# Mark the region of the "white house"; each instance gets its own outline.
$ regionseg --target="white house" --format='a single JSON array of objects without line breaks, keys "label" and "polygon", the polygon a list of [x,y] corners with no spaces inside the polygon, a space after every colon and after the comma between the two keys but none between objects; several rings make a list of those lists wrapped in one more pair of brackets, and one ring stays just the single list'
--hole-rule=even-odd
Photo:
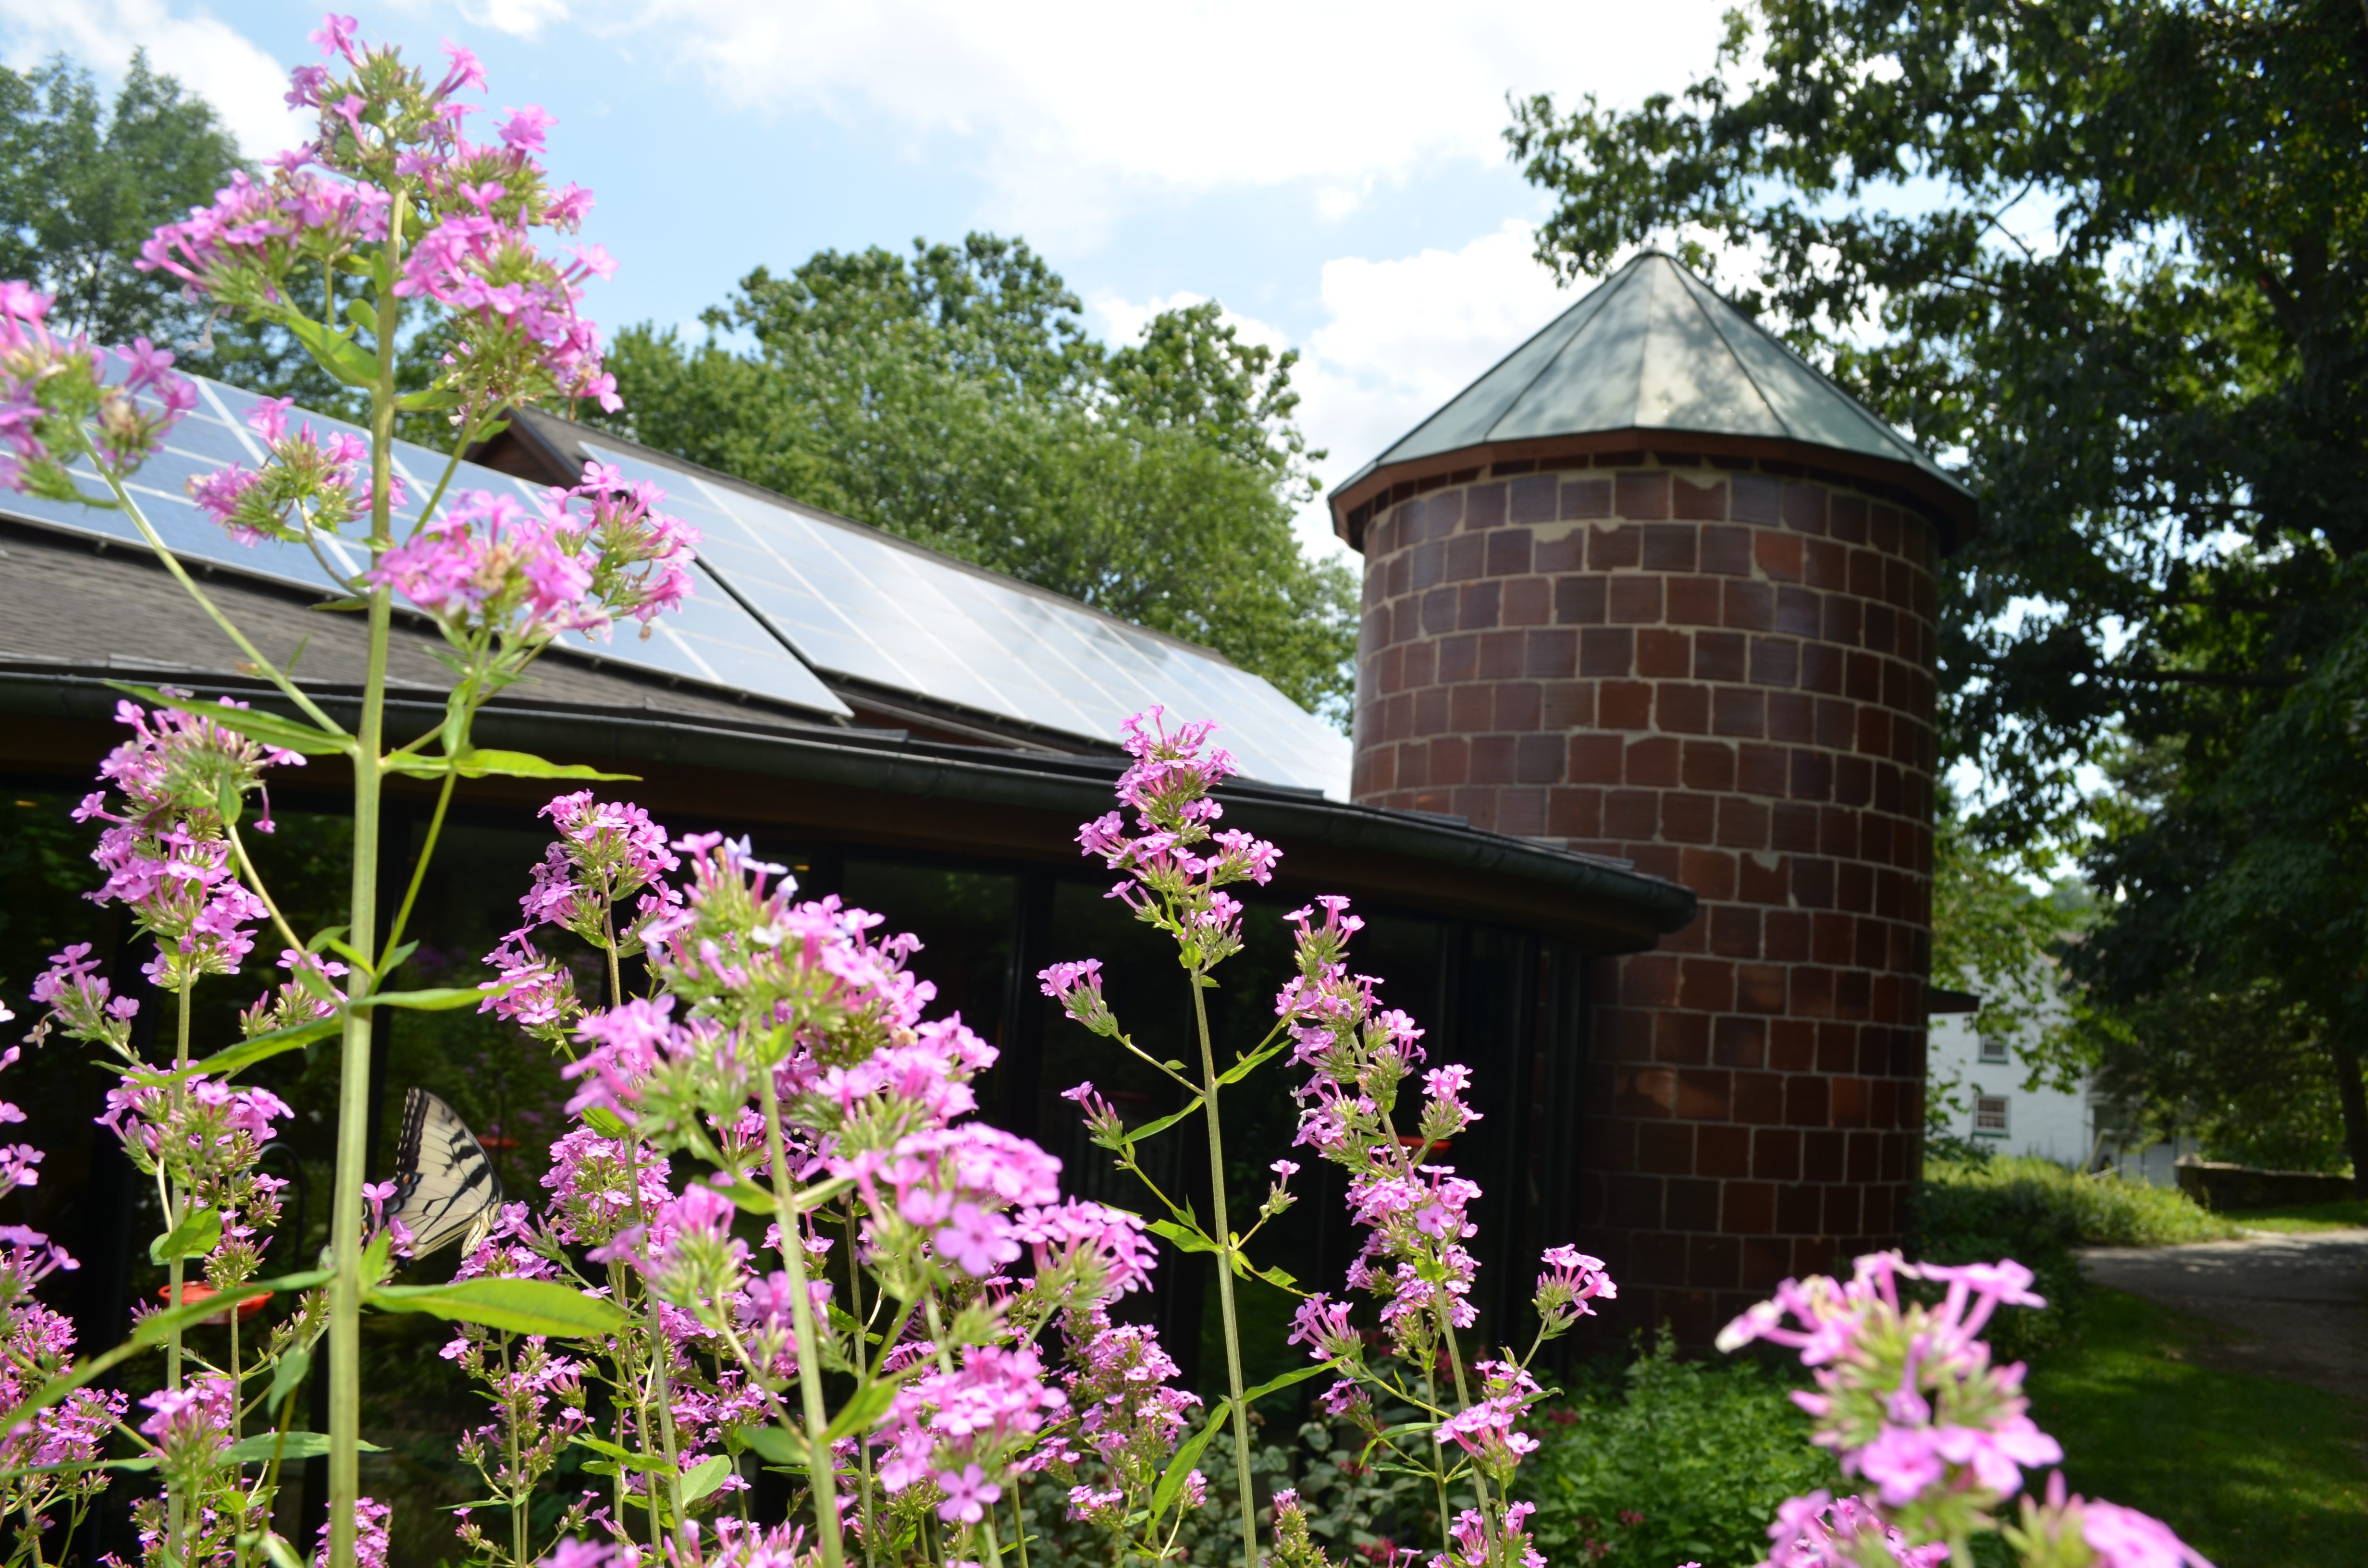
[{"label": "white house", "polygon": [[[2176,1187],[2175,1160],[2196,1150],[2192,1139],[2137,1147],[2123,1142],[2112,1107],[2100,1100],[2091,1088],[2025,1087],[2030,1069],[2022,1055],[2021,1035],[1978,1036],[1972,1026],[1979,999],[1968,994],[1935,989],[1928,1033],[1928,1096],[1930,1104],[1952,1103],[1947,1116],[1948,1131],[2008,1154],[2038,1156],[2074,1168],[2088,1168],[2092,1161],[2115,1168],[2123,1178],[2166,1187]],[[2062,1004],[2051,995],[2041,1011],[2048,1022],[2061,1016]]]},{"label": "white house", "polygon": [[[2087,1089],[2025,1088],[2029,1069],[2017,1048],[2021,1041],[2000,1035],[1978,1037],[1973,1028],[1974,1012],[1936,1010],[1928,1020],[1928,1095],[1935,1105],[1952,1099],[1958,1103],[1949,1113],[1949,1131],[2007,1153],[2032,1155],[2074,1167],[2086,1166],[2096,1148],[2097,1110]],[[1936,1004],[1966,1004],[1975,1000],[1962,993],[1936,993]],[[2061,1006],[2050,998],[2049,1010]]]}]

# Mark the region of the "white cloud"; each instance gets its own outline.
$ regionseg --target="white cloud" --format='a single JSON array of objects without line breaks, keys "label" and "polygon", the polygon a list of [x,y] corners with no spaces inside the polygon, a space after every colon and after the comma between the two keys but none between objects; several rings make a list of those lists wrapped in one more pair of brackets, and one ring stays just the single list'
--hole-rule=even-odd
[{"label": "white cloud", "polygon": [[791,6],[729,0],[609,0],[608,29],[642,31],[746,108],[818,108],[888,138],[972,138],[1007,212],[1037,234],[1093,228],[1104,209],[1153,196],[1308,182],[1318,215],[1336,220],[1364,203],[1375,185],[1442,160],[1500,165],[1508,94],[1595,92],[1622,102],[1710,62],[1725,0],[1680,0],[1650,6],[1471,0],[1457,6],[1380,0],[1351,6],[1315,0],[1209,0],[1155,6],[1062,0],[878,0],[878,4]]},{"label": "white cloud", "polygon": [[[1532,256],[1532,226],[1514,220],[1453,251],[1432,249],[1402,258],[1339,257],[1324,265],[1321,278],[1323,320],[1304,341],[1293,384],[1303,394],[1300,421],[1313,446],[1327,450],[1319,473],[1327,487],[1344,479],[1433,412],[1569,305],[1586,285],[1564,290]],[[1189,292],[1134,303],[1110,295],[1095,297],[1089,306],[1111,342],[1131,341],[1156,312],[1200,301]],[[1303,540],[1313,548],[1333,550],[1328,512],[1319,502],[1298,519]],[[1226,313],[1248,341],[1284,347],[1290,338],[1269,324]]]},{"label": "white cloud", "polygon": [[517,37],[534,39],[547,23],[567,19],[571,11],[566,0],[463,0],[459,8],[469,21]]},{"label": "white cloud", "polygon": [[306,140],[312,128],[284,104],[288,67],[231,26],[211,16],[153,0],[0,0],[0,24],[7,62],[20,70],[61,51],[108,83],[116,81],[135,48],[146,47],[153,69],[176,77],[186,88],[213,103],[248,156],[262,157]]}]

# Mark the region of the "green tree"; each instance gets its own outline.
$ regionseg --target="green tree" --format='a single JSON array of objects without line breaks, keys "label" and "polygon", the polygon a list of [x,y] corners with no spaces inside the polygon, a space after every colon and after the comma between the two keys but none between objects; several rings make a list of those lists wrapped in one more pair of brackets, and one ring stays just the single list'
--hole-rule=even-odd
[{"label": "green tree", "polygon": [[[2075,0],[2039,8],[2008,0],[1764,0],[1735,18],[1715,66],[1688,88],[1626,111],[1534,98],[1513,106],[1512,150],[1559,204],[1540,235],[1541,255],[1570,273],[1595,271],[1647,239],[1672,241],[1699,266],[1718,253],[1752,255],[1757,279],[1740,300],[1928,449],[1953,457],[1983,499],[1985,528],[1959,555],[1943,608],[1944,727],[1953,751],[1979,761],[1992,788],[1977,827],[1994,842],[2038,843],[2083,813],[2077,768],[2122,746],[2177,749],[2178,765],[2143,813],[2098,840],[2089,869],[2103,915],[2076,965],[2124,1001],[2210,970],[2232,994],[2257,982],[2309,1016],[2342,1100],[2355,1166],[2368,1181],[2368,1121],[2358,1078],[2362,933],[2340,899],[2357,874],[2337,729],[2298,711],[2331,712],[2342,641],[2368,607],[2356,563],[2368,541],[2368,13],[2354,0]],[[2278,823],[2276,858],[2248,841]],[[2330,781],[2314,795],[2283,785],[2301,775]]]},{"label": "green tree", "polygon": [[636,438],[1156,629],[1210,645],[1338,722],[1346,715],[1354,639],[1354,581],[1342,566],[1306,560],[1291,533],[1292,511],[1315,492],[1289,376],[1296,356],[1242,342],[1213,303],[1170,311],[1153,319],[1140,343],[1109,350],[1085,332],[1079,300],[1023,241],[974,233],[959,245],[916,244],[910,257],[883,249],[820,253],[785,277],[758,268],[725,303],[704,313],[710,335],[696,345],[645,325],[623,331],[609,359],[626,403],[615,425]]},{"label": "green tree", "polygon": [[211,106],[152,70],[143,51],[134,52],[111,105],[104,102],[90,74],[60,56],[25,74],[0,67],[0,275],[28,278],[56,296],[51,321],[63,329],[109,343],[146,335],[158,342],[195,337],[203,313],[183,300],[177,280],[133,267],[140,248],[156,226],[207,200],[240,164],[239,148]]}]

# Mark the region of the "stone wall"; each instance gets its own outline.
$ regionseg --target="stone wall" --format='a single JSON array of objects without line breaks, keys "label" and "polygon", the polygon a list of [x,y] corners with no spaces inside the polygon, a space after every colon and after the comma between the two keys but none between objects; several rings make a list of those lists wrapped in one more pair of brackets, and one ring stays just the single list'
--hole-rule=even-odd
[{"label": "stone wall", "polygon": [[1374,510],[1367,526],[1353,788],[1360,801],[1463,816],[1476,825],[1624,859],[1697,892],[1700,918],[1654,952],[1600,963],[1594,983],[1574,1242],[1610,1259],[1628,1301],[1698,1339],[1776,1281],[1899,1240],[1921,1103],[1930,893],[1936,535],[1927,519],[1835,476],[1767,463],[1631,453],[1444,474]]}]

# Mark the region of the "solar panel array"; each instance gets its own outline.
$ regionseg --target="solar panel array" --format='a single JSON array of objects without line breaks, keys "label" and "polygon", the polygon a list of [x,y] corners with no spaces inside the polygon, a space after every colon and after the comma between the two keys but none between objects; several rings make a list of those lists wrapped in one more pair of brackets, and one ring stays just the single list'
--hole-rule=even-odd
[{"label": "solar panel array", "polygon": [[1247,776],[1271,782],[1338,791],[1349,776],[1349,743],[1262,680],[1216,657],[1020,584],[972,570],[879,531],[804,510],[632,454],[586,442],[587,453],[668,491],[668,507],[701,529],[701,554],[809,663],[826,672],[1072,736],[1109,741],[1126,717],[1159,702],[1179,718],[1213,718]]},{"label": "solar panel array", "polygon": [[[1292,703],[1267,682],[1216,657],[1013,581],[964,567],[871,528],[814,513],[634,453],[586,444],[596,458],[666,490],[666,507],[701,530],[700,592],[643,640],[630,625],[600,643],[569,638],[566,647],[595,658],[844,718],[851,711],[815,672],[1089,742],[1111,742],[1125,717],[1160,702],[1179,718],[1213,718],[1247,777],[1344,796],[1350,764],[1348,740]],[[202,400],[129,486],[153,528],[177,555],[334,595],[345,591],[305,546],[271,540],[243,547],[189,501],[188,481],[234,463],[258,467],[267,454],[245,421],[260,399],[224,384],[196,378]],[[131,521],[119,511],[8,494],[0,510],[66,530],[147,548]],[[397,441],[393,460],[409,493],[397,530],[413,522],[450,460],[421,446]],[[507,474],[463,461],[450,485],[532,498],[538,487]],[[329,538],[322,548],[337,573],[349,577],[368,564],[359,544]],[[297,411],[324,433],[355,427]],[[94,497],[105,494],[95,473],[78,476]]]},{"label": "solar panel array", "polygon": [[[195,377],[201,393],[199,407],[172,429],[166,448],[142,466],[128,487],[158,536],[184,561],[209,562],[334,595],[345,592],[305,546],[268,540],[249,548],[235,541],[188,499],[188,480],[237,463],[256,468],[267,455],[245,420],[259,400],[255,394]],[[702,581],[679,612],[659,617],[646,640],[630,623],[599,642],[571,635],[563,645],[574,652],[649,672],[769,698],[822,714],[845,717],[850,710],[799,660],[713,581]],[[0,505],[8,512],[85,535],[104,537],[146,550],[135,525],[120,512],[9,494]],[[409,442],[397,442],[392,460],[408,493],[407,506],[398,510],[398,534],[415,519],[450,460]],[[481,490],[531,499],[538,488],[510,475],[463,461],[450,482],[454,491]],[[324,537],[324,554],[348,578],[367,566],[367,553],[358,544]],[[299,413],[319,431],[364,433],[332,418]],[[107,494],[95,473],[80,474],[85,492],[102,498]]]}]

